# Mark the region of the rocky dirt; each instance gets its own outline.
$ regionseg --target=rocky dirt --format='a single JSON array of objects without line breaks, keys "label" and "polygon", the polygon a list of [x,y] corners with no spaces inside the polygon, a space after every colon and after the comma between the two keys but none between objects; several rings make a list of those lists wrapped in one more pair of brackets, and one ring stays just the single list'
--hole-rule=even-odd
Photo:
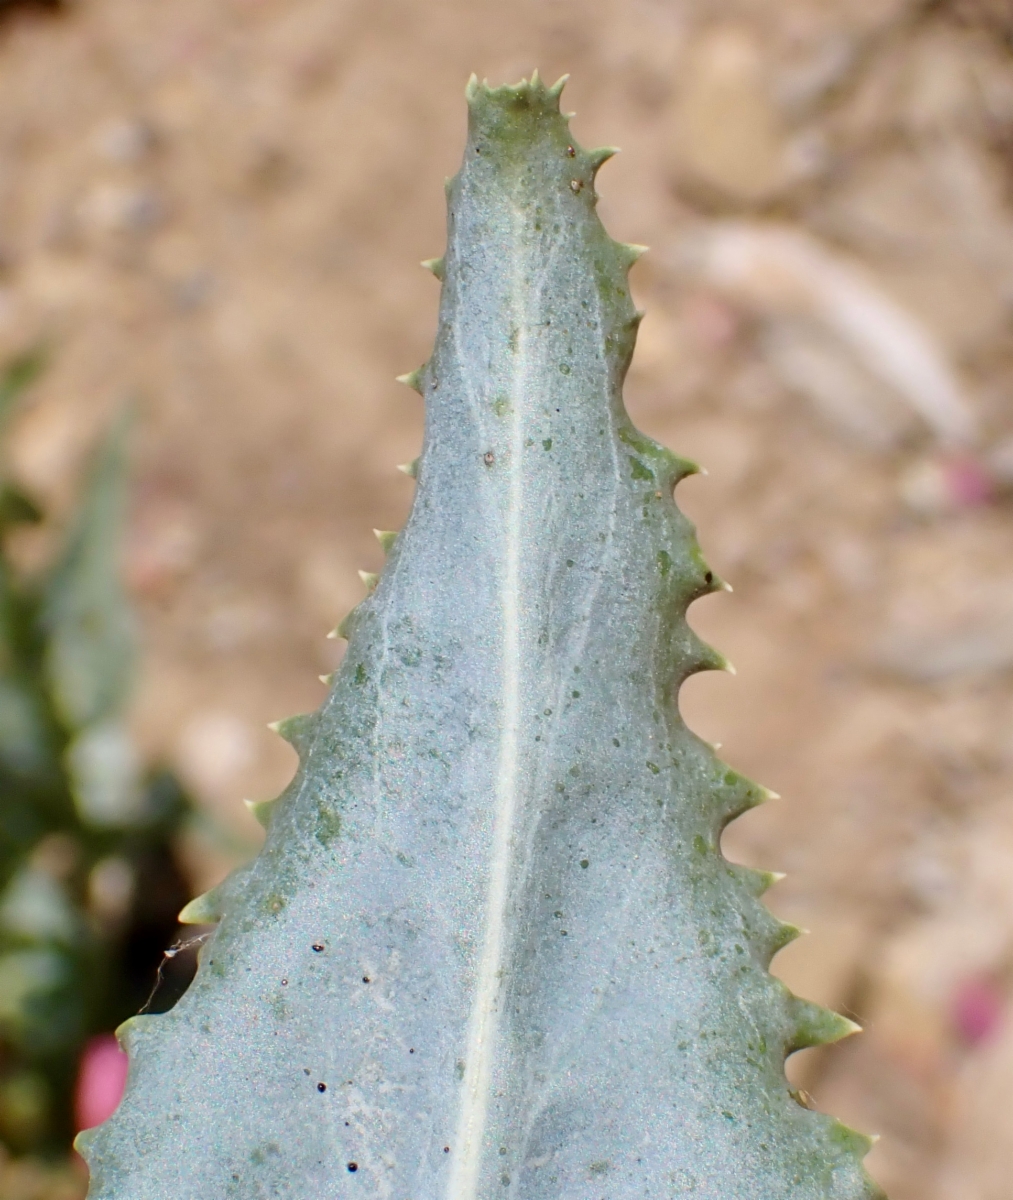
[{"label": "rocky dirt", "polygon": [[[145,749],[175,765],[237,844],[187,846],[196,887],[212,882],[256,835],[240,799],[273,796],[289,779],[293,756],[265,723],[318,704],[341,647],[323,636],[362,595],[355,569],[381,565],[371,528],[398,528],[411,504],[412,482],[393,468],[417,454],[422,427],[418,397],[392,381],[428,355],[438,287],[416,264],[443,248],[443,177],[455,170],[463,139],[463,86],[471,70],[498,82],[572,72],[567,95],[581,142],[624,147],[600,178],[602,215],[613,235],[653,246],[633,276],[646,317],[627,396],[641,427],[710,470],[679,488],[713,566],[736,590],[694,608],[694,625],[734,660],[739,676],[695,678],[682,696],[686,719],[732,762],[785,796],[737,823],[724,839],[729,855],[790,874],[769,896],[776,912],[812,930],[779,957],[776,970],[796,989],[863,1020],[865,1035],[792,1061],[791,1074],[813,1103],[882,1136],[868,1164],[895,1200],[1004,1200],[1013,1161],[1013,530],[1009,494],[1013,479],[1013,19],[1004,0],[597,1],[383,0],[82,0],[62,6],[0,3],[0,355],[46,337],[54,362],[17,427],[13,454],[24,482],[59,508],[96,433],[125,399],[137,405],[135,504],[126,570],[144,621],[146,658],[134,722]],[[5,1184],[11,1196],[43,1195],[47,1181],[22,1169]]]}]

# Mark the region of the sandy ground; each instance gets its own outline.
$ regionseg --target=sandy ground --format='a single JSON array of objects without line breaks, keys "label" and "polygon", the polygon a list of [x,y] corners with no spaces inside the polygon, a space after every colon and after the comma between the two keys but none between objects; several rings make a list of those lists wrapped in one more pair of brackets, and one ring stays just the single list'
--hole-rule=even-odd
[{"label": "sandy ground", "polygon": [[[380,569],[372,527],[397,529],[411,504],[412,482],[393,468],[417,454],[422,425],[418,397],[392,380],[426,358],[434,329],[438,285],[416,264],[443,249],[443,177],[455,170],[464,136],[463,86],[472,70],[497,82],[572,72],[567,94],[580,141],[624,148],[600,178],[602,216],[613,235],[653,246],[634,274],[636,298],[648,311],[626,396],[641,427],[710,470],[679,488],[712,565],[736,590],[695,607],[693,624],[736,663],[739,676],[695,678],[683,693],[686,719],[732,762],[785,796],[736,824],[724,841],[731,856],[790,873],[769,898],[777,912],[813,931],[779,957],[777,969],[797,990],[863,1019],[868,1031],[841,1048],[799,1056],[791,1071],[817,1104],[882,1137],[868,1164],[896,1200],[1002,1200],[1013,1163],[1008,1096],[1013,1080],[1013,529],[1006,494],[1013,475],[1013,170],[1013,23],[1002,0],[924,5],[895,0],[736,2],[405,0],[79,0],[56,15],[8,7],[0,32],[0,354],[48,337],[55,361],[17,427],[13,455],[25,483],[65,508],[81,458],[109,415],[128,398],[137,405],[134,515],[126,570],[144,621],[146,655],[134,726],[148,753],[169,760],[242,842],[257,837],[240,799],[275,795],[292,773],[292,754],[265,723],[318,704],[342,645],[323,636],[362,595],[355,568]],[[188,852],[197,885],[214,881],[229,856],[195,843]]]}]

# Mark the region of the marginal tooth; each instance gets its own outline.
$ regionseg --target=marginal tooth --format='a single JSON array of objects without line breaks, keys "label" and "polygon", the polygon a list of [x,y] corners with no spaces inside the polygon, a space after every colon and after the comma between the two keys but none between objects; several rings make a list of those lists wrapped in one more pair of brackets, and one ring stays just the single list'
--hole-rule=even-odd
[{"label": "marginal tooth", "polygon": [[761,785],[757,785],[762,795],[762,802],[782,799],[782,796],[778,793]]},{"label": "marginal tooth", "polygon": [[673,487],[686,478],[702,473],[699,465],[691,460],[686,459],[676,458],[674,467]]},{"label": "marginal tooth", "polygon": [[380,576],[375,573],[359,570],[358,574],[368,593],[371,593],[376,587],[379,581]]},{"label": "marginal tooth", "polygon": [[397,537],[397,531],[390,531],[375,529],[373,531],[385,554],[389,553],[395,542]]},{"label": "marginal tooth", "polygon": [[563,89],[570,78],[569,74],[563,74],[548,90],[549,95],[558,100]]},{"label": "marginal tooth", "polygon": [[333,681],[336,673],[333,672],[328,674],[322,674],[318,676],[319,681],[325,686],[329,687]]},{"label": "marginal tooth", "polygon": [[411,478],[416,479],[418,474],[418,466],[421,459],[417,458],[407,463],[398,465],[397,469]]},{"label": "marginal tooth", "polygon": [[271,811],[275,802],[274,800],[260,801],[259,802],[246,799],[243,802],[247,809],[263,828],[267,828],[269,823]]},{"label": "marginal tooth", "polygon": [[316,715],[312,713],[296,714],[292,716],[269,724],[268,728],[288,742],[301,754],[311,738],[316,722]]},{"label": "marginal tooth", "polygon": [[429,271],[441,282],[444,280],[444,272],[445,260],[442,256],[421,261],[421,266]]},{"label": "marginal tooth", "polygon": [[792,997],[793,1016],[795,1025],[795,1035],[790,1044],[792,1051],[815,1046],[832,1044],[861,1031],[861,1026],[848,1018],[807,1000]]},{"label": "marginal tooth", "polygon": [[618,249],[624,265],[628,269],[632,267],[648,250],[648,246],[639,244],[616,242],[615,244]]},{"label": "marginal tooth", "polygon": [[480,87],[477,75],[473,71],[466,85],[465,92],[466,100],[470,106],[477,98]]},{"label": "marginal tooth", "polygon": [[722,580],[721,583],[721,590],[722,590],[728,593],[733,593],[734,589],[732,585],[726,581]]},{"label": "marginal tooth", "polygon": [[711,670],[724,671],[735,675],[735,669],[726,657],[718,651],[705,643],[694,635],[692,649],[695,661],[690,673],[696,673]]},{"label": "marginal tooth", "polygon": [[421,395],[423,391],[422,381],[425,365],[403,375],[396,377],[396,382],[403,384],[407,386]]},{"label": "marginal tooth", "polygon": [[601,147],[588,152],[592,173],[597,173],[603,164],[620,152],[618,147]]},{"label": "marginal tooth", "polygon": [[222,918],[222,900],[220,889],[216,887],[192,899],[179,913],[177,919],[180,924],[189,925],[215,924]]}]

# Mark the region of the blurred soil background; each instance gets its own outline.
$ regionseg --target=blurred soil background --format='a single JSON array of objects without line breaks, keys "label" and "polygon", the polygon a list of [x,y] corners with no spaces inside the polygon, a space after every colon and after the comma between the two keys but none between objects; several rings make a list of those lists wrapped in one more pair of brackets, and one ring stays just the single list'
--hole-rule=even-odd
[{"label": "blurred soil background", "polygon": [[[443,251],[443,177],[456,170],[464,135],[463,85],[473,70],[495,82],[573,72],[566,96],[581,143],[624,148],[599,178],[602,216],[613,236],[653,246],[632,277],[646,316],[626,398],[639,426],[710,471],[679,488],[712,566],[736,588],[695,608],[693,624],[736,663],[739,677],[696,677],[682,696],[686,719],[733,763],[785,796],[737,823],[724,838],[728,855],[789,874],[768,898],[777,913],[811,930],[775,964],[794,989],[861,1019],[868,1031],[837,1048],[797,1056],[790,1072],[811,1103],[882,1137],[867,1163],[894,1200],[1008,1200],[1013,1169],[1013,259],[1013,11],[1008,0],[680,0],[442,0],[95,0],[0,6],[0,358],[46,338],[53,362],[16,424],[11,451],[21,483],[49,509],[68,510],[85,456],[124,398],[137,397],[132,518],[124,568],[143,623],[144,666],[132,724],[147,757],[168,762],[235,839],[231,848],[195,838],[184,847],[194,889],[207,887],[258,841],[241,799],[274,796],[290,778],[295,756],[265,723],[317,705],[343,645],[323,636],[362,595],[355,568],[380,569],[372,528],[398,529],[411,503],[413,482],[394,468],[419,452],[422,416],[417,396],[392,382],[429,353],[439,287],[416,263]],[[70,1194],[23,1164],[0,1177],[3,1198]],[[26,565],[45,552],[45,528],[18,543]]]}]

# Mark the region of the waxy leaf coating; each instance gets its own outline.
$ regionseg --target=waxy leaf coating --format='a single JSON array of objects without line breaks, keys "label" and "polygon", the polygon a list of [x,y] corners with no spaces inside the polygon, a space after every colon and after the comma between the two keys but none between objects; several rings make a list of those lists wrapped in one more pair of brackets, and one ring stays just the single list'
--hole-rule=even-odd
[{"label": "waxy leaf coating", "polygon": [[348,652],[320,711],[279,725],[301,756],[298,776],[270,810],[257,806],[269,832],[261,856],[185,912],[192,921],[221,920],[190,990],[168,1015],[132,1019],[121,1034],[132,1058],[126,1098],[111,1122],[80,1139],[93,1173],[92,1200],[335,1200],[356,1195],[394,1200],[633,1200],[859,1200],[876,1194],[860,1165],[869,1140],[798,1104],[783,1075],[785,1054],[851,1033],[852,1023],[793,996],[766,972],[771,956],[794,935],[757,900],[772,877],[727,863],[718,850],[722,826],[768,794],[721,763],[678,716],[677,690],[691,673],[727,665],[687,627],[687,605],[719,587],[672,496],[675,483],[696,469],[635,430],[620,396],[638,326],[626,275],[642,248],[611,241],[596,215],[595,173],[612,151],[581,149],[559,110],[559,90],[534,78],[511,88],[469,84],[469,133],[462,170],[449,182],[447,254],[430,266],[442,281],[439,333],[431,360],[405,380],[425,396],[426,428],[414,505],[377,585],[342,625]]}]

